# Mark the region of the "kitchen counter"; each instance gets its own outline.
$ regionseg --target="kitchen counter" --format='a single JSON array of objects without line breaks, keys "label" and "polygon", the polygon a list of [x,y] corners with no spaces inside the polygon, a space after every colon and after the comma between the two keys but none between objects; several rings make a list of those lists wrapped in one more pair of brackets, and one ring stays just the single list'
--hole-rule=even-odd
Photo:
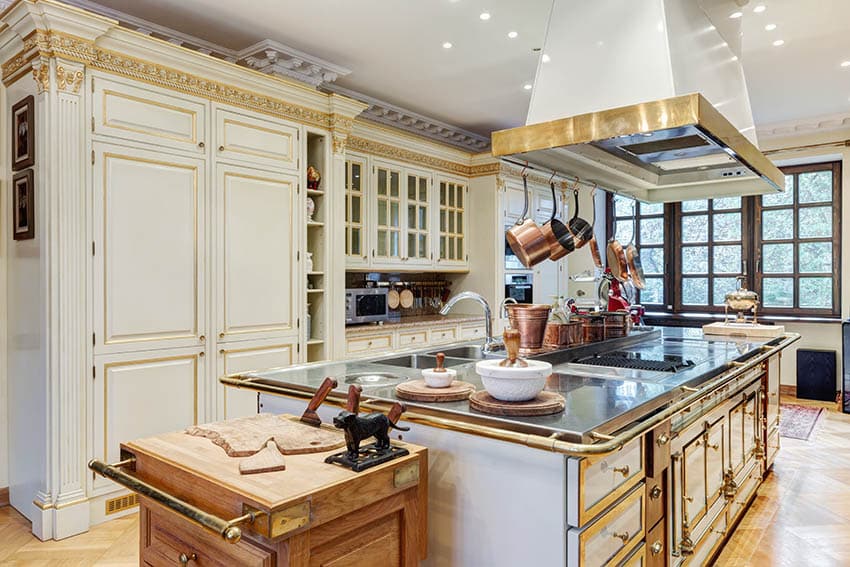
[{"label": "kitchen counter", "polygon": [[[470,409],[467,401],[436,403],[404,401],[409,408],[514,431],[548,436],[555,433],[560,440],[589,443],[603,435],[610,434],[685,395],[683,388],[694,388],[760,350],[760,346],[777,340],[727,337],[704,337],[700,329],[667,328],[661,329],[646,328],[633,331],[630,337],[567,349],[534,357],[553,363],[553,372],[545,389],[563,394],[566,402],[565,411],[555,415],[535,417],[505,417],[486,415]],[[340,394],[348,389],[345,376],[367,372],[379,372],[397,375],[402,380],[421,378],[421,370],[381,364],[393,355],[384,354],[375,358],[297,366],[279,370],[249,373],[231,377],[244,381],[284,386],[314,391],[326,376],[338,377]],[[585,355],[618,349],[649,357],[678,356],[694,364],[675,373],[594,366],[574,362]],[[364,386],[363,399],[396,401],[395,384]],[[472,383],[480,390],[483,386],[473,363],[451,367],[458,372],[458,379]],[[451,345],[428,350],[450,350]]]},{"label": "kitchen counter", "polygon": [[382,329],[402,329],[422,327],[434,327],[448,325],[455,325],[464,323],[484,325],[484,317],[480,315],[450,314],[446,316],[436,315],[431,315],[404,317],[399,321],[387,321],[380,324],[363,324],[347,326],[345,330],[347,336],[352,336],[362,334],[370,334]]}]

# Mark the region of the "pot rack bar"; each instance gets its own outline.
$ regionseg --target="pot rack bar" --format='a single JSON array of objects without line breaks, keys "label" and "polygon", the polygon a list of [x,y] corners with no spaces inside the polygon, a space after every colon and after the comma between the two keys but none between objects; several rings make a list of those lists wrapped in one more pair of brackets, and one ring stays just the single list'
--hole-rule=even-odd
[{"label": "pot rack bar", "polygon": [[[418,411],[406,411],[403,417],[405,421],[512,443],[575,457],[603,456],[619,450],[630,441],[646,433],[703,397],[708,393],[724,385],[763,362],[777,350],[784,348],[800,339],[800,334],[787,332],[778,343],[763,345],[755,355],[742,362],[734,361],[727,364],[726,370],[698,388],[683,386],[678,389],[685,395],[665,408],[615,435],[591,432],[589,436],[602,442],[596,443],[579,443],[559,440],[560,433],[555,432],[548,436],[502,429],[476,421],[466,421],[438,416],[428,412],[427,408],[417,408]],[[309,400],[313,395],[312,391],[274,384],[248,376],[231,375],[220,378],[220,382],[225,385],[259,392]],[[361,402],[360,408],[387,413],[392,405],[392,401],[370,399]],[[336,406],[346,407],[347,397],[341,393],[332,392],[325,401]]]},{"label": "pot rack bar", "polygon": [[[500,159],[506,163],[529,170],[535,171],[541,174],[550,176],[554,179],[559,179],[575,186],[575,188],[579,188],[583,185],[590,189],[596,189],[604,191],[612,192],[600,186],[596,183],[580,179],[579,177],[540,167],[530,163],[509,158],[503,158]],[[564,194],[564,189],[560,191]]]}]

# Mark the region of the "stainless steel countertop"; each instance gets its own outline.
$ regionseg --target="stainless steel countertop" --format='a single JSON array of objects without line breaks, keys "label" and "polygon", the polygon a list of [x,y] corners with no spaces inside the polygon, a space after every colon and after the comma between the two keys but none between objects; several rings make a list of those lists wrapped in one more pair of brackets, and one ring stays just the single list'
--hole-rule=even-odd
[{"label": "stainless steel countertop", "polygon": [[[440,403],[413,402],[404,400],[408,407],[458,419],[473,419],[491,426],[540,435],[558,434],[560,440],[588,443],[594,441],[591,432],[609,434],[647,416],[684,395],[682,386],[694,387],[729,368],[732,361],[742,361],[759,351],[759,347],[775,339],[716,337],[705,338],[700,329],[660,328],[635,331],[630,337],[563,350],[535,357],[553,363],[553,372],[545,389],[563,394],[566,402],[565,411],[550,416],[530,417],[504,417],[487,415],[470,409],[467,401]],[[235,375],[239,379],[284,386],[307,391],[315,390],[326,376],[338,378],[337,392],[347,391],[346,375],[365,372],[387,372],[409,379],[421,378],[421,370],[384,365],[374,359],[302,365],[283,369]],[[677,355],[693,361],[695,366],[675,373],[645,371],[577,364],[572,361],[588,354],[610,350]],[[363,399],[397,401],[394,384],[387,386],[364,386]],[[483,386],[473,363],[451,367],[457,371],[459,379],[472,383],[481,390]],[[446,350],[456,345],[444,345],[418,352]],[[387,359],[390,353],[375,358]]]}]

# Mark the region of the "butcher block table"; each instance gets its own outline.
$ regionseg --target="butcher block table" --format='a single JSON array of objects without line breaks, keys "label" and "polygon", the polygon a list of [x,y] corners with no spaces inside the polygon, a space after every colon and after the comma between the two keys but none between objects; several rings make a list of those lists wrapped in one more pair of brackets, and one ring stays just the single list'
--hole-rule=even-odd
[{"label": "butcher block table", "polygon": [[359,473],[324,462],[325,457],[345,449],[285,456],[286,470],[246,475],[239,472],[239,459],[230,457],[209,439],[177,431],[122,444],[122,463],[100,465],[102,474],[140,493],[140,561],[142,565],[301,566],[414,566],[425,558],[427,521],[427,449],[399,441],[392,442],[407,449],[410,454]]}]

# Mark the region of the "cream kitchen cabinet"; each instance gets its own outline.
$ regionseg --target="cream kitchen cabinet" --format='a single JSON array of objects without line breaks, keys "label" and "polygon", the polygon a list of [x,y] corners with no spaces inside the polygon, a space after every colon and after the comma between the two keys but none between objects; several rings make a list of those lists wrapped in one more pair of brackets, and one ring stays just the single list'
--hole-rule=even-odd
[{"label": "cream kitchen cabinet", "polygon": [[[216,375],[221,376],[252,371],[286,367],[290,365],[296,360],[297,342],[273,339],[260,341],[249,341],[218,345],[216,357]],[[247,416],[257,413],[257,393],[235,388],[226,388],[219,384],[216,386],[221,390],[219,414],[225,419]]]},{"label": "cream kitchen cabinet", "polygon": [[467,213],[469,192],[467,183],[459,178],[447,177],[439,177],[437,181],[437,195],[436,206],[438,217],[439,238],[436,253],[436,265],[454,268],[468,268],[469,260],[467,248],[468,222],[469,215]]},{"label": "cream kitchen cabinet", "polygon": [[396,329],[391,325],[376,326],[367,331],[359,329],[349,331],[346,335],[346,357],[351,358],[363,358],[394,350],[415,350],[462,341],[472,341],[484,338],[485,333],[483,321],[465,321],[460,323],[450,324],[444,323],[431,325],[423,324],[415,328],[405,327]]},{"label": "cream kitchen cabinet", "polygon": [[207,320],[207,230],[207,189],[205,164],[201,159],[111,143],[95,142],[93,146],[93,222],[94,346],[96,354],[202,345],[205,339]]},{"label": "cream kitchen cabinet", "polygon": [[300,166],[300,128],[291,124],[262,115],[218,107],[214,107],[215,129],[214,155],[216,160],[224,160],[255,167],[259,166],[274,169],[298,170]]},{"label": "cream kitchen cabinet", "polygon": [[297,194],[298,178],[293,175],[268,173],[245,167],[226,164],[216,164],[215,191],[216,229],[216,292],[217,320],[215,333],[218,340],[223,341],[297,335],[299,277],[293,278],[297,266],[300,202]]},{"label": "cream kitchen cabinet", "polygon": [[[184,429],[194,424],[211,420],[213,416],[210,403],[211,389],[205,377],[207,371],[205,350],[198,347],[97,356],[93,370],[93,443],[90,456],[109,462],[120,461],[120,443],[130,439],[142,438],[166,432]],[[96,494],[115,490],[116,484],[97,476],[92,487]]]},{"label": "cream kitchen cabinet", "polygon": [[346,156],[345,171],[345,252],[347,267],[361,267],[368,266],[371,237],[369,229],[369,210],[367,199],[369,183],[368,178],[368,157],[350,153]]}]

